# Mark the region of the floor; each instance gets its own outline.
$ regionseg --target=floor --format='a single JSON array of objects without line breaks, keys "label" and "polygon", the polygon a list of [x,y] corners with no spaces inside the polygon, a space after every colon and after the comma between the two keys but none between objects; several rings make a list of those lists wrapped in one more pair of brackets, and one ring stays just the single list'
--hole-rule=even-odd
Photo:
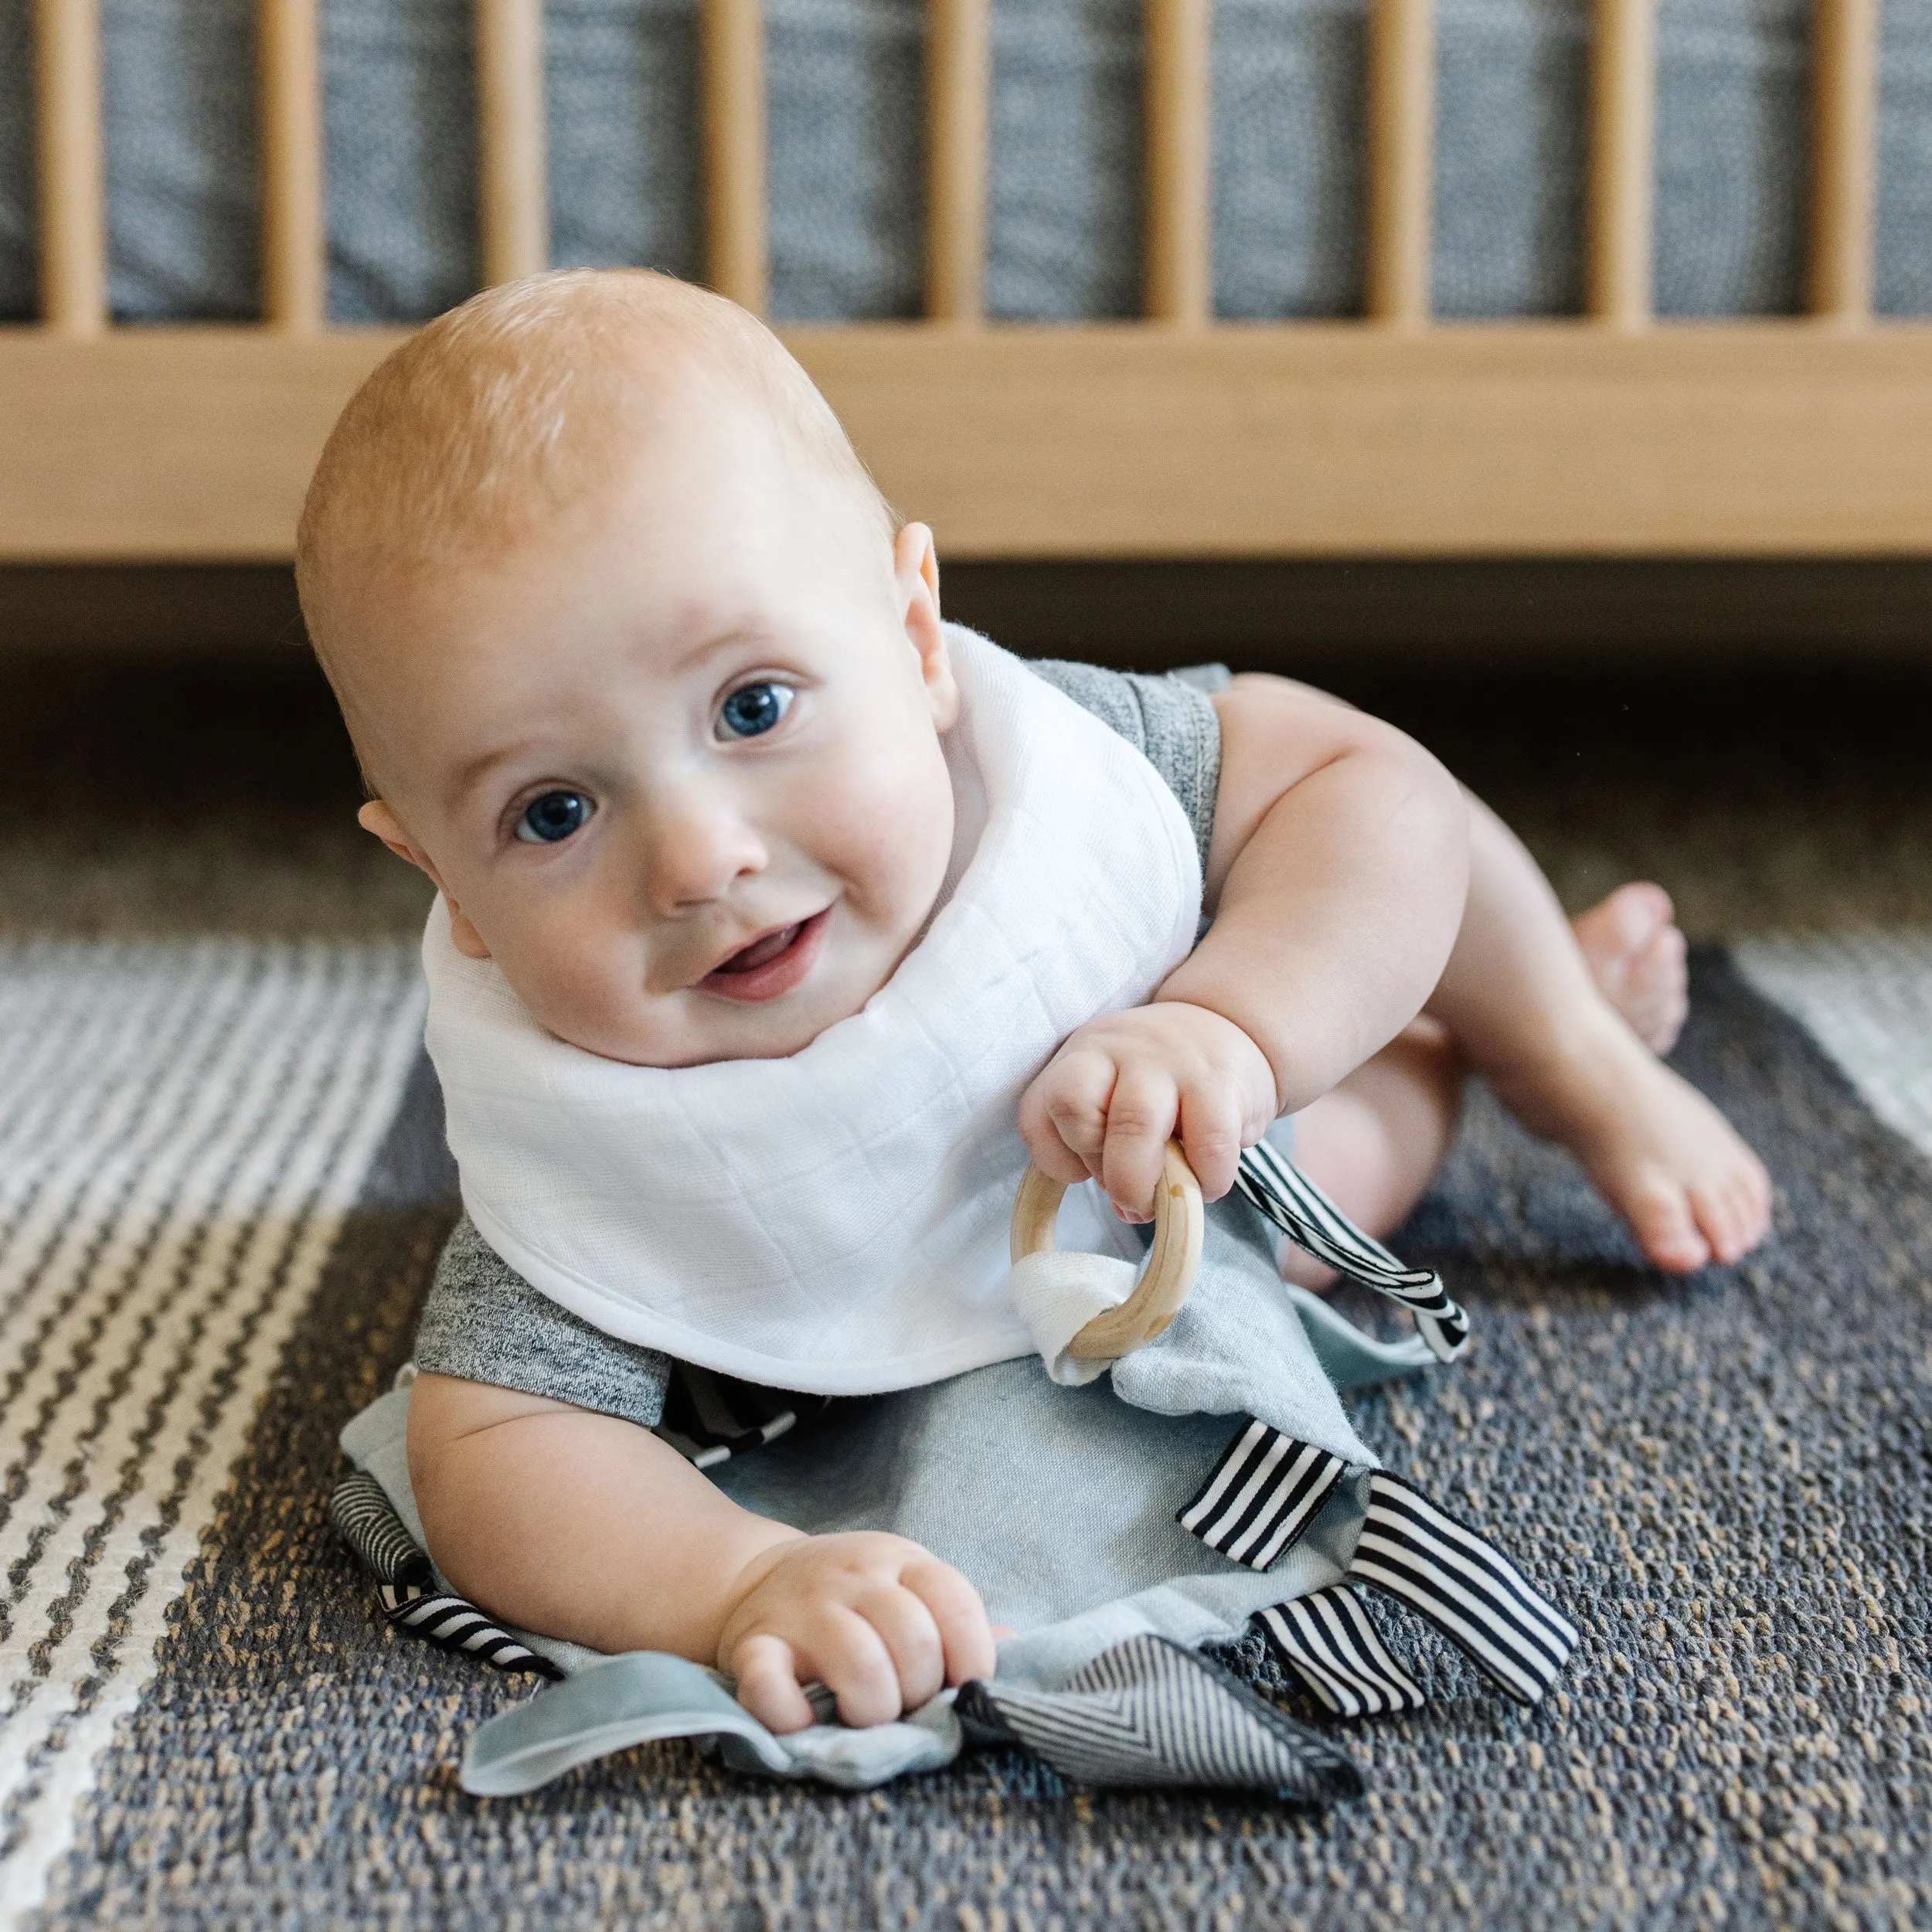
[{"label": "floor", "polygon": [[[872,1800],[743,1785],[675,1748],[600,1766],[529,1803],[476,1806],[453,1782],[463,1736],[524,1689],[383,1634],[324,1519],[338,1421],[387,1383],[452,1207],[433,1107],[397,1104],[416,1037],[408,946],[275,943],[406,937],[423,916],[422,885],[356,828],[354,763],[314,668],[295,648],[218,662],[13,656],[0,662],[0,747],[24,781],[0,828],[0,934],[230,935],[216,944],[26,946],[0,1015],[0,1063],[40,1071],[0,1083],[14,1121],[0,1175],[28,1205],[15,1256],[33,1294],[4,1330],[22,1356],[0,1563],[12,1580],[12,1740],[0,1738],[0,1846],[51,1887],[43,1925],[541,1924],[1001,1925],[1708,1925],[1923,1923],[1929,1750],[1922,1699],[1925,1366],[1900,1340],[1927,1306],[1925,1168],[1877,1117],[1932,1152],[1926,944],[1862,929],[1932,925],[1932,773],[1920,742],[1932,675],[1589,672],[1426,677],[1383,665],[1331,682],[1416,732],[1518,825],[1573,905],[1634,873],[1662,879],[1697,937],[1815,932],[1704,956],[1685,1066],[1743,1121],[1780,1176],[1780,1237],[1743,1269],[1670,1287],[1642,1280],[1573,1172],[1478,1107],[1453,1168],[1404,1239],[1471,1286],[1484,1342],[1456,1378],[1372,1397],[1364,1417],[1381,1453],[1496,1521],[1589,1629],[1564,1689],[1529,1718],[1503,1711],[1441,1648],[1410,1633],[1435,1701],[1413,1724],[1352,1737],[1372,1793],[1318,1821],[1239,1798],[1065,1793],[1048,1773],[1007,1756]],[[232,1104],[179,1042],[190,1036],[239,1090]],[[1805,1019],[1810,1038],[1750,991],[1753,984]]]}]

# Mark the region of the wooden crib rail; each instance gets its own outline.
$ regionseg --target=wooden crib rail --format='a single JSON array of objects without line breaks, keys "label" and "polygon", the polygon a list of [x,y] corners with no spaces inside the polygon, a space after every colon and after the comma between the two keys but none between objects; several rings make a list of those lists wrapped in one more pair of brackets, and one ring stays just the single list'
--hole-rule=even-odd
[{"label": "wooden crib rail", "polygon": [[1366,252],[1365,311],[1372,320],[1410,328],[1425,326],[1430,316],[1434,128],[1434,0],[1373,0],[1369,16],[1367,117],[1368,230]]},{"label": "wooden crib rail", "polygon": [[[1363,316],[1353,322],[1227,324],[1213,318],[1212,0],[1145,0],[1145,217],[1143,319],[1063,328],[988,322],[992,0],[927,0],[927,252],[922,320],[785,331],[896,504],[932,522],[954,556],[1932,553],[1932,325],[1874,321],[1872,242],[1879,0],[1814,0],[1811,204],[1805,316],[1730,323],[1660,323],[1652,298],[1657,0],[1594,0],[1585,304],[1573,321],[1442,324],[1432,314],[1434,0],[1369,0]],[[401,333],[329,327],[318,0],[256,0],[260,132],[262,323],[232,328],[110,327],[104,199],[98,0],[35,0],[41,320],[0,333],[0,560],[283,558],[313,456],[346,394]],[[760,314],[770,301],[765,28],[761,0],[700,0],[705,275],[712,285]],[[489,284],[532,272],[548,260],[542,0],[475,0],[480,261]]]},{"label": "wooden crib rail", "polygon": [[930,0],[927,49],[927,200],[926,312],[932,321],[970,327],[983,321],[991,71],[989,0]]},{"label": "wooden crib rail", "polygon": [[325,311],[325,243],[323,193],[321,103],[317,0],[257,0],[257,18],[262,223],[262,308],[266,325],[298,335],[311,334],[322,328]]},{"label": "wooden crib rail", "polygon": [[105,227],[98,17],[96,0],[36,0],[36,167],[39,186],[42,307],[46,328],[64,338],[98,335],[107,321]]},{"label": "wooden crib rail", "polygon": [[1630,330],[1646,326],[1652,317],[1656,0],[1596,0],[1594,45],[1591,68],[1586,311],[1593,320],[1613,328]]},{"label": "wooden crib rail", "polygon": [[767,201],[764,32],[760,0],[702,0],[702,43],[706,279],[711,286],[756,315],[767,312],[768,292]]},{"label": "wooden crib rail", "polygon": [[542,41],[542,0],[475,0],[475,32],[478,117],[478,179],[483,281],[491,286],[542,271],[549,264],[549,246]]},{"label": "wooden crib rail", "polygon": [[1871,321],[1877,90],[1877,0],[1815,0],[1811,233],[1807,304],[1811,315],[1846,326],[1859,327]]}]

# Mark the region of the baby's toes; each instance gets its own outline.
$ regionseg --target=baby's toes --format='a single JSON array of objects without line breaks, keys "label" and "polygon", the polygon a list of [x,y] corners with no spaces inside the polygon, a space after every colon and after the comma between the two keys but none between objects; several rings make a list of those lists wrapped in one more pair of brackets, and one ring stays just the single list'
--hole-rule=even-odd
[{"label": "baby's toes", "polygon": [[1679,1185],[1662,1179],[1640,1184],[1624,1206],[1627,1217],[1643,1251],[1653,1264],[1669,1273],[1689,1273],[1706,1264],[1712,1257],[1712,1247],[1689,1194]]},{"label": "baby's toes", "polygon": [[1768,1193],[1748,1167],[1728,1175],[1716,1187],[1694,1193],[1693,1202],[1699,1223],[1709,1242],[1714,1260],[1726,1266],[1736,1262],[1762,1240],[1768,1221]]},{"label": "baby's toes", "polygon": [[1726,1189],[1721,1188],[1709,1192],[1699,1190],[1692,1196],[1692,1209],[1699,1226],[1707,1241],[1712,1260],[1720,1265],[1729,1265],[1739,1259],[1747,1247],[1743,1205]]},{"label": "baby's toes", "polygon": [[1771,1210],[1771,1195],[1768,1173],[1754,1160],[1749,1167],[1734,1179],[1727,1192],[1741,1256],[1757,1246],[1769,1232]]},{"label": "baby's toes", "polygon": [[1621,1004],[1627,1022],[1652,1050],[1661,1056],[1669,1053],[1681,1033],[1689,1011],[1687,947],[1682,930],[1670,925],[1655,933],[1632,964]]}]

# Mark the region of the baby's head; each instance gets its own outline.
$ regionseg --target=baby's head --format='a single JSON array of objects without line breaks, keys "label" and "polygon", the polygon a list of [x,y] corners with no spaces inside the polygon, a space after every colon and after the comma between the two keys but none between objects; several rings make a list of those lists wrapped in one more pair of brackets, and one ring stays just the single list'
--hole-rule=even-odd
[{"label": "baby's head", "polygon": [[461,951],[494,960],[535,1016],[563,1039],[611,1058],[661,1067],[791,1053],[866,1004],[917,937],[940,893],[951,850],[954,801],[940,740],[958,705],[940,631],[930,532],[896,522],[821,397],[768,330],[722,298],[643,271],[564,271],[489,291],[429,325],[385,361],[348,406],[325,449],[301,517],[297,566],[304,615],[375,794],[362,822],[437,881]]}]

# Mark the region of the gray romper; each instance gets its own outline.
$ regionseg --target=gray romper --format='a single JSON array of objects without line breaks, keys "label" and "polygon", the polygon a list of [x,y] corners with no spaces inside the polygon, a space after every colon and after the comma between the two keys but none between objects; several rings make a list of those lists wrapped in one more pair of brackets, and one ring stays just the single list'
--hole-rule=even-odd
[{"label": "gray romper", "polygon": [[[780,1739],[748,1716],[715,1672],[653,1652],[604,1659],[573,1645],[501,1628],[449,1589],[426,1557],[404,1456],[407,1382],[351,1421],[342,1442],[358,1471],[337,1491],[332,1512],[396,1625],[498,1665],[559,1680],[478,1731],[464,1764],[468,1788],[498,1794],[532,1788],[589,1758],[655,1736],[705,1736],[738,1768],[858,1787],[945,1763],[970,1744],[1023,1743],[1067,1775],[1100,1782],[1260,1786],[1316,1804],[1359,1789],[1354,1768],[1333,1741],[1264,1701],[1202,1653],[1257,1627],[1328,1715],[1357,1717],[1417,1708],[1423,1697],[1362,1607],[1362,1585],[1436,1624],[1512,1698],[1537,1702],[1567,1655],[1575,1633],[1492,1547],[1376,1462],[1348,1420],[1338,1394],[1452,1357],[1467,1326],[1434,1274],[1412,1270],[1355,1230],[1267,1142],[1245,1157],[1237,1192],[1211,1209],[1197,1286],[1168,1332],[1084,1388],[1058,1386],[1032,1356],[887,1396],[832,1401],[747,1387],[603,1334],[533,1289],[490,1250],[465,1216],[449,1237],[418,1332],[414,1368],[545,1395],[657,1430],[743,1506],[813,1533],[874,1529],[914,1539],[973,1580],[994,1622],[1012,1626],[992,1679],[943,1696],[899,1723],[854,1732],[831,1721]],[[1032,668],[1148,755],[1193,824],[1205,863],[1220,764],[1213,672],[1154,679],[1049,662]],[[1414,1312],[1419,1333],[1402,1344],[1376,1341],[1278,1276],[1276,1230]]]}]

